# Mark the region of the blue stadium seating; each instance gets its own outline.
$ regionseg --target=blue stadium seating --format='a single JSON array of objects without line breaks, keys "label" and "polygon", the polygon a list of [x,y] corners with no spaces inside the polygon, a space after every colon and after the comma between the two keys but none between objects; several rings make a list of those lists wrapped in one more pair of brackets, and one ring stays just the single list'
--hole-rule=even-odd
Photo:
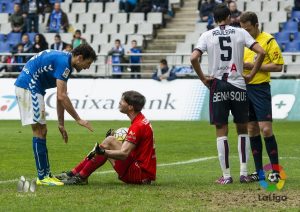
[{"label": "blue stadium seating", "polygon": [[275,33],[274,38],[275,36],[276,41],[279,43],[286,43],[290,42],[290,32],[283,31],[281,32]]},{"label": "blue stadium seating", "polygon": [[62,0],[50,0],[48,1],[53,4],[56,3],[60,3],[64,1]]},{"label": "blue stadium seating", "polygon": [[292,11],[291,18],[292,19],[296,19],[300,20],[300,11]]},{"label": "blue stadium seating", "polygon": [[293,33],[299,32],[298,31],[298,22],[292,21],[288,21],[284,23],[283,29],[282,31]]},{"label": "blue stadium seating", "polygon": [[33,44],[34,42],[34,38],[36,34],[37,33],[27,33],[29,37],[29,39]]},{"label": "blue stadium seating", "polygon": [[296,41],[291,41],[293,42],[290,42],[285,45],[284,52],[299,52],[300,50],[300,42]]},{"label": "blue stadium seating", "polygon": [[294,39],[293,40],[300,42],[300,33],[299,32],[295,32],[297,33],[294,33]]},{"label": "blue stadium seating", "polygon": [[0,52],[2,52],[9,53],[11,50],[11,45],[7,42],[1,42],[0,40]]},{"label": "blue stadium seating", "polygon": [[4,42],[6,39],[6,35],[4,34],[0,34],[0,42]]},{"label": "blue stadium seating", "polygon": [[7,41],[5,41],[11,44],[14,45],[18,44],[21,40],[21,33],[11,33],[7,34]]}]

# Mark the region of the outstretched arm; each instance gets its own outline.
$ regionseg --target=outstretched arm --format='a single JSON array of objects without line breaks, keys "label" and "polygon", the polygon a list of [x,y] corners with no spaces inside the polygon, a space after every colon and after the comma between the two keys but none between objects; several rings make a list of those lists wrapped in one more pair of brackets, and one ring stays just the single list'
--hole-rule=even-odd
[{"label": "outstretched arm", "polygon": [[57,82],[57,100],[58,104],[61,104],[66,111],[75,119],[78,124],[87,128],[91,131],[93,131],[92,127],[91,126],[88,121],[82,120],[77,113],[72,104],[67,94],[67,84],[65,81],[57,79],[56,84]]}]

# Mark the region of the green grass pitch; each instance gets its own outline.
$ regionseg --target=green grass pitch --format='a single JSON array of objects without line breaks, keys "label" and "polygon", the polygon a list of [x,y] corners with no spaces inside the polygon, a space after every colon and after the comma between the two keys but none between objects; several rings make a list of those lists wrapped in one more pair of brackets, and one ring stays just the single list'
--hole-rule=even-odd
[{"label": "green grass pitch", "polygon": [[[300,205],[300,173],[299,122],[274,122],[274,131],[278,141],[280,161],[287,175],[287,179],[283,190],[272,193],[263,190],[258,183],[246,184],[239,184],[239,163],[237,149],[237,140],[234,125],[230,124],[229,140],[230,148],[230,162],[234,183],[230,185],[218,185],[213,182],[221,175],[217,154],[214,127],[205,122],[182,122],[152,121],[156,142],[157,161],[159,165],[157,169],[157,180],[154,184],[145,186],[127,185],[118,180],[109,163],[100,168],[89,179],[89,185],[83,186],[38,187],[35,193],[18,193],[16,180],[22,175],[32,180],[36,175],[35,166],[32,150],[31,131],[30,127],[21,127],[20,121],[0,121],[0,211],[271,211],[299,211]],[[92,122],[95,132],[91,133],[74,122],[65,122],[69,135],[69,144],[64,144],[58,131],[56,122],[49,121],[47,143],[52,173],[56,173],[73,168],[89,151],[96,141],[101,141],[107,129],[129,126],[130,121],[102,121]],[[249,159],[249,171],[254,171],[253,158]],[[269,161],[264,147],[264,163]]]}]

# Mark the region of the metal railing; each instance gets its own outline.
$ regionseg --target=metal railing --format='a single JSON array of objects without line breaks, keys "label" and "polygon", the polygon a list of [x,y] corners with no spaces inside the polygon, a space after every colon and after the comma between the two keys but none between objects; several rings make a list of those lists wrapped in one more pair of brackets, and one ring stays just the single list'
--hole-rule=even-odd
[{"label": "metal railing", "polygon": [[[125,63],[111,64],[111,56],[104,54],[97,54],[97,59],[91,66],[89,70],[83,70],[80,72],[73,71],[72,76],[77,77],[99,77],[108,78],[113,77],[119,75],[125,76],[136,75],[140,75],[144,78],[149,78],[153,73],[159,64],[159,59],[167,59],[169,67],[176,66],[191,66],[189,59],[190,54],[168,53],[136,53],[134,54],[125,54],[124,57],[135,56],[140,56],[144,59],[155,56],[161,58],[157,59],[157,63],[147,63],[143,62],[138,64]],[[283,71],[278,73],[272,73],[271,77],[278,78],[276,77],[293,76],[300,77],[300,52],[298,53],[282,53],[284,58],[288,58],[289,59],[288,63],[284,65]],[[0,59],[4,56],[34,56],[34,53],[18,53],[14,54],[10,53],[0,53]],[[0,68],[6,66],[8,70],[13,66],[24,66],[26,63],[6,63],[1,60],[0,63]],[[14,77],[18,76],[19,72],[4,71],[0,71],[0,77]],[[203,54],[203,62],[201,63],[203,71],[207,73],[208,61],[207,54]],[[131,72],[126,69],[131,66],[141,66],[142,72]],[[112,66],[120,66],[125,70],[121,73],[112,73]],[[197,75],[193,73],[179,75],[182,77],[196,77]]]}]

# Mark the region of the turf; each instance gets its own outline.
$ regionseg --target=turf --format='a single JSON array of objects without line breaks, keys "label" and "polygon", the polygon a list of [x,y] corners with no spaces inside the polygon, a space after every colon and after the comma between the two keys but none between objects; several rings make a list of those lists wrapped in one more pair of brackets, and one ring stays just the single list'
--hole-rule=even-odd
[{"label": "turf", "polygon": [[[35,193],[17,193],[17,181],[7,181],[17,179],[22,175],[29,179],[33,179],[36,174],[32,151],[31,132],[30,127],[21,127],[19,121],[0,121],[0,128],[0,211],[120,211],[247,211],[275,211],[280,210],[299,211],[300,205],[300,168],[300,154],[298,133],[300,122],[274,122],[274,131],[277,137],[279,149],[280,161],[288,177],[283,190],[272,193],[263,190],[258,183],[242,184],[238,183],[239,169],[236,135],[233,125],[230,125],[230,161],[234,183],[230,185],[221,186],[213,183],[221,174],[217,157],[214,128],[206,122],[175,122],[157,121],[152,123],[154,129],[158,164],[162,164],[157,168],[157,181],[152,185],[143,186],[127,185],[119,181],[115,173],[106,171],[112,170],[110,164],[106,164],[90,177],[88,186],[38,187]],[[48,147],[52,172],[57,173],[71,168],[83,158],[93,146],[96,141],[101,141],[107,129],[129,126],[129,121],[99,121],[92,122],[95,132],[91,133],[72,122],[67,122],[66,127],[69,133],[69,144],[64,144],[57,129],[56,122],[48,122]],[[199,161],[191,160],[213,156],[216,158]],[[253,170],[253,160],[251,156],[248,170]],[[185,164],[170,164],[183,161],[190,161]],[[266,164],[268,160],[266,156],[264,160]]]}]

